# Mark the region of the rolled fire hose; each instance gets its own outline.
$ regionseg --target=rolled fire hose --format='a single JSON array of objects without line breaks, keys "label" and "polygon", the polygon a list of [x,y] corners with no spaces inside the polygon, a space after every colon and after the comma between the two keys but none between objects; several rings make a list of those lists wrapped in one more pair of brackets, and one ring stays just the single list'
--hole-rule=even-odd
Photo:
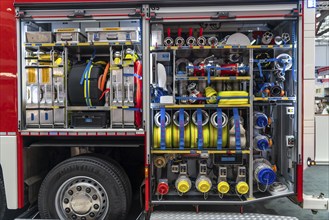
[{"label": "rolled fire hose", "polygon": [[193,38],[193,28],[189,28],[189,36],[186,41],[186,44],[189,46],[195,46],[196,44],[196,40],[194,36]]},{"label": "rolled fire hose", "polygon": [[182,109],[180,109],[173,114],[173,147],[176,148],[184,149],[184,147],[189,147],[190,145],[190,134],[191,136],[190,126],[189,121],[190,123],[190,117],[188,113]]},{"label": "rolled fire hose", "polygon": [[[241,148],[245,148],[246,144],[246,132],[243,126],[244,119],[236,113],[234,111],[234,116],[230,118],[229,123],[229,147],[236,147],[237,149]],[[238,120],[238,124],[237,122]],[[240,144],[239,142],[240,140]]]},{"label": "rolled fire hose", "polygon": [[271,163],[265,159],[261,158],[260,159],[256,159],[253,161],[254,175],[254,179],[259,183],[262,185],[264,185],[268,186],[274,183],[276,179],[276,174],[273,170]]},{"label": "rolled fire hose", "polygon": [[[154,117],[154,121],[155,125],[153,131],[153,138],[154,148],[162,148],[171,147],[172,143],[172,129],[171,118],[169,114],[162,109],[157,113],[156,113]],[[161,119],[163,116],[164,120],[163,126],[162,127]],[[164,132],[163,134],[162,132],[162,128]]]},{"label": "rolled fire hose", "polygon": [[203,35],[203,28],[200,28],[199,31],[199,37],[197,39],[197,45],[200,46],[205,46],[207,42],[205,37]]},{"label": "rolled fire hose", "polygon": [[101,91],[104,91],[106,82],[107,81],[107,77],[110,66],[110,62],[109,61],[106,65],[105,70],[104,68],[104,72],[101,79],[100,88]]},{"label": "rolled fire hose", "polygon": [[[227,147],[228,135],[228,125],[227,127],[228,121],[228,117],[225,113],[221,112],[222,117],[221,118],[221,126],[219,129],[218,124],[218,120],[219,122],[217,115],[218,115],[218,111],[212,114],[210,118],[209,128],[210,130],[210,147],[219,149],[220,150],[223,146],[223,148]],[[221,140],[220,139],[219,137],[221,137]],[[218,142],[218,141],[220,141],[222,142]],[[220,135],[221,132],[221,136]]]},{"label": "rolled fire hose", "polygon": [[141,128],[142,126],[142,110],[143,104],[142,87],[143,83],[142,78],[142,64],[138,59],[134,64],[134,71],[136,75],[136,77],[134,77],[134,82],[136,86],[135,93],[135,108],[138,110],[134,112],[135,120],[135,124],[136,128]]},{"label": "rolled fire hose", "polygon": [[204,110],[198,109],[192,114],[192,118],[191,131],[191,148],[198,148],[200,149],[209,147],[209,126],[207,125],[209,121],[209,116],[207,112]]},{"label": "rolled fire hose", "polygon": [[175,45],[178,46],[184,46],[185,42],[184,38],[181,36],[182,32],[182,28],[178,28],[178,36],[175,40]]},{"label": "rolled fire hose", "polygon": [[173,38],[171,36],[171,29],[169,28],[167,28],[167,36],[164,40],[164,45],[167,46],[173,46],[174,42]]},{"label": "rolled fire hose", "polygon": [[205,93],[207,98],[211,98],[209,99],[208,99],[205,101],[209,104],[215,104],[217,101],[217,93],[215,89],[209,86],[205,88]]}]

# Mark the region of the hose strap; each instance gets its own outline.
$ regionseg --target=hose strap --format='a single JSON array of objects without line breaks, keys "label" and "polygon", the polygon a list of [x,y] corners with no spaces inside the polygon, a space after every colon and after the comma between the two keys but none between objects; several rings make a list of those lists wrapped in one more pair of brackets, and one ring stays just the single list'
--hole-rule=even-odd
[{"label": "hose strap", "polygon": [[220,150],[222,149],[222,128],[223,130],[222,125],[222,109],[218,108],[217,109],[217,130],[218,134],[217,141],[217,149]]},{"label": "hose strap", "polygon": [[240,124],[240,119],[239,115],[238,110],[237,108],[233,108],[233,112],[235,128],[235,138],[236,150],[241,150],[241,141]]},{"label": "hose strap", "polygon": [[198,138],[198,149],[202,149],[203,145],[203,136],[202,121],[202,113],[201,109],[197,109],[197,122]]},{"label": "hose strap", "polygon": [[165,119],[165,108],[161,108],[160,111],[160,131],[161,135],[160,146],[161,150],[165,150],[166,148],[166,142],[165,144],[166,136]]},{"label": "hose strap", "polygon": [[179,149],[182,150],[184,149],[184,109],[179,109],[179,138],[180,136],[179,145]]}]

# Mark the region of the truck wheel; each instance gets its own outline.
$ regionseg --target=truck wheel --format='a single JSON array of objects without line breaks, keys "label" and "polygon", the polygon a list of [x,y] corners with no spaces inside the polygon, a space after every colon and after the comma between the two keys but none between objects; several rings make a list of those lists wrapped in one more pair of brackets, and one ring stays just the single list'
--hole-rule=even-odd
[{"label": "truck wheel", "polygon": [[125,219],[128,212],[128,199],[130,199],[123,182],[122,183],[118,169],[113,168],[114,165],[104,160],[90,156],[79,156],[68,159],[59,164],[48,173],[41,186],[39,193],[38,205],[41,218],[77,219],[78,220],[92,220]]},{"label": "truck wheel", "polygon": [[6,204],[6,199],[4,185],[2,180],[0,176],[0,219],[4,219],[5,212],[7,207]]}]

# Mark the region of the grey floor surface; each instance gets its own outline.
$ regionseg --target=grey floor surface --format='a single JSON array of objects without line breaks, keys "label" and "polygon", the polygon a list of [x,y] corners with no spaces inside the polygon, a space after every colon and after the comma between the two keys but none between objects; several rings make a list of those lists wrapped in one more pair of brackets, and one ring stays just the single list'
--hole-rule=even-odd
[{"label": "grey floor surface", "polygon": [[[309,210],[304,210],[300,207],[291,202],[288,198],[279,198],[272,200],[263,202],[250,205],[244,207],[244,212],[249,213],[258,213],[275,215],[290,216],[296,217],[301,220],[329,220],[329,211],[320,211],[315,215]],[[329,198],[329,166],[319,166],[308,168],[304,173],[304,194],[317,195],[321,192],[325,194],[325,197]],[[201,206],[199,211],[205,211],[208,209],[218,212],[239,212],[239,207],[233,206],[225,206],[209,207]],[[135,220],[139,214],[141,210],[139,200],[137,194],[134,199],[131,211],[129,214],[128,220]],[[194,211],[194,208],[190,206],[178,206],[174,207],[170,206],[166,206],[164,210],[174,210]],[[17,212],[12,211],[8,214],[11,216],[5,220],[8,220],[14,219],[17,215]]]}]

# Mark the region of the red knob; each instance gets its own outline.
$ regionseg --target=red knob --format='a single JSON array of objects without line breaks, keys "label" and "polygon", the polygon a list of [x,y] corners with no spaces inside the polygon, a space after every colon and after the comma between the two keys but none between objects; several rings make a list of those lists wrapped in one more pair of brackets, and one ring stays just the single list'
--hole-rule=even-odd
[{"label": "red knob", "polygon": [[169,187],[167,183],[163,182],[162,182],[160,183],[159,183],[157,187],[157,191],[160,195],[164,195],[168,193],[169,191]]}]

